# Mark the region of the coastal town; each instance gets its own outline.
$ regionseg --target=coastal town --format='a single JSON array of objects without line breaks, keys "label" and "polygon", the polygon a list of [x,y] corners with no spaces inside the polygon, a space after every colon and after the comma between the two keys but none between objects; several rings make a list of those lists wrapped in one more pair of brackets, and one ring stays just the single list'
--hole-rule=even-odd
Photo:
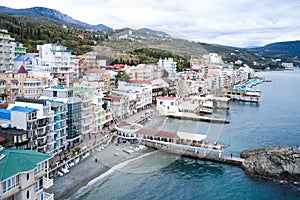
[{"label": "coastal town", "polygon": [[121,143],[130,143],[131,147],[109,156],[117,158],[120,153],[128,155],[151,148],[160,149],[170,152],[199,158],[206,154],[208,159],[242,165],[243,159],[230,156],[221,156],[225,146],[217,141],[208,141],[205,135],[195,133],[163,131],[143,127],[143,122],[150,120],[157,115],[167,117],[200,121],[211,123],[231,123],[226,117],[216,117],[211,114],[216,110],[229,110],[231,101],[239,101],[252,104],[259,104],[261,92],[251,87],[264,82],[270,82],[262,77],[258,77],[253,69],[237,60],[235,63],[225,63],[220,55],[212,52],[189,60],[190,68],[178,72],[177,64],[172,57],[161,57],[157,63],[132,65],[122,64],[110,64],[105,56],[95,50],[81,55],[76,55],[59,41],[55,43],[41,44],[36,47],[38,53],[26,53],[26,47],[21,43],[15,40],[4,27],[0,27],[0,173],[0,199],[37,199],[54,200],[56,194],[47,191],[55,185],[55,179],[63,178],[79,164],[88,159],[94,159],[95,163],[100,162],[101,157],[94,156],[110,148],[116,148]]}]

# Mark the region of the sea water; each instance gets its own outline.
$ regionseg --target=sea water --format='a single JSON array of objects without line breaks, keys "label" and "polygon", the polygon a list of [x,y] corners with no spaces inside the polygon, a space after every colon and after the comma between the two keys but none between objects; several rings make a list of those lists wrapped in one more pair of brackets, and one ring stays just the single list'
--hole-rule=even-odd
[{"label": "sea water", "polygon": [[[268,200],[285,199],[300,199],[300,186],[292,183],[283,183],[248,177],[240,167],[168,154],[157,151],[138,159],[133,160],[122,167],[90,185],[90,189],[78,195],[78,199],[84,200],[105,199],[220,199],[263,199]],[[224,154],[237,156],[245,149],[275,145],[300,146],[300,71],[283,71],[279,72],[266,72],[258,74],[273,81],[258,85],[254,88],[262,90],[260,104],[232,102],[228,111],[224,113],[231,123],[227,124],[214,124],[185,120],[162,118],[149,120],[145,126],[174,131],[183,131],[206,134],[210,140],[214,140],[226,146]]]}]

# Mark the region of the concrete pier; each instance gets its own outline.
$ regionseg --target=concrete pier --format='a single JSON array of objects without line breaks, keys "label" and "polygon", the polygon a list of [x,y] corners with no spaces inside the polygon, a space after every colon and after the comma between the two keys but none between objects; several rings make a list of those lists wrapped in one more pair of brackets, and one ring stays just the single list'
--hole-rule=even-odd
[{"label": "concrete pier", "polygon": [[165,116],[170,117],[182,119],[186,119],[198,121],[212,122],[215,123],[230,123],[230,121],[226,119],[218,118],[203,116],[195,115],[194,113],[184,112],[175,112],[177,113],[168,114]]},{"label": "concrete pier", "polygon": [[206,160],[223,163],[239,166],[241,166],[244,161],[244,159],[243,158],[227,156],[220,156],[220,157],[214,154],[205,153],[207,154],[205,154],[201,152],[194,153],[196,152],[189,151],[182,149],[169,148],[166,146],[156,145],[152,143],[146,143],[147,146],[160,150],[173,154],[185,156],[199,159]]}]

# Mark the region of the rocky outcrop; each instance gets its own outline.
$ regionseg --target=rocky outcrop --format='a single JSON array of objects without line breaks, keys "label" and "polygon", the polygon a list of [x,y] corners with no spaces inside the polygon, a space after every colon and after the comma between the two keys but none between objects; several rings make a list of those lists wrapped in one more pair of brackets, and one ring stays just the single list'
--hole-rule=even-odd
[{"label": "rocky outcrop", "polygon": [[243,151],[240,156],[245,159],[241,167],[251,176],[263,178],[268,179],[278,180],[295,181],[300,181],[300,151],[297,147],[277,146],[272,146],[268,147]]}]

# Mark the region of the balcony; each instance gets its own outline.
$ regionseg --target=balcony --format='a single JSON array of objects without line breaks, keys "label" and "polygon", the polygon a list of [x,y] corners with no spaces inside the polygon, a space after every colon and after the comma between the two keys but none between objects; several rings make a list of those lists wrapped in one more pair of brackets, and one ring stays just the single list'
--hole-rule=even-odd
[{"label": "balcony", "polygon": [[43,185],[45,189],[47,189],[53,186],[53,179],[48,179],[50,178],[43,177]]},{"label": "balcony", "polygon": [[52,192],[51,194],[49,193],[44,192],[44,200],[54,200],[54,195]]}]

